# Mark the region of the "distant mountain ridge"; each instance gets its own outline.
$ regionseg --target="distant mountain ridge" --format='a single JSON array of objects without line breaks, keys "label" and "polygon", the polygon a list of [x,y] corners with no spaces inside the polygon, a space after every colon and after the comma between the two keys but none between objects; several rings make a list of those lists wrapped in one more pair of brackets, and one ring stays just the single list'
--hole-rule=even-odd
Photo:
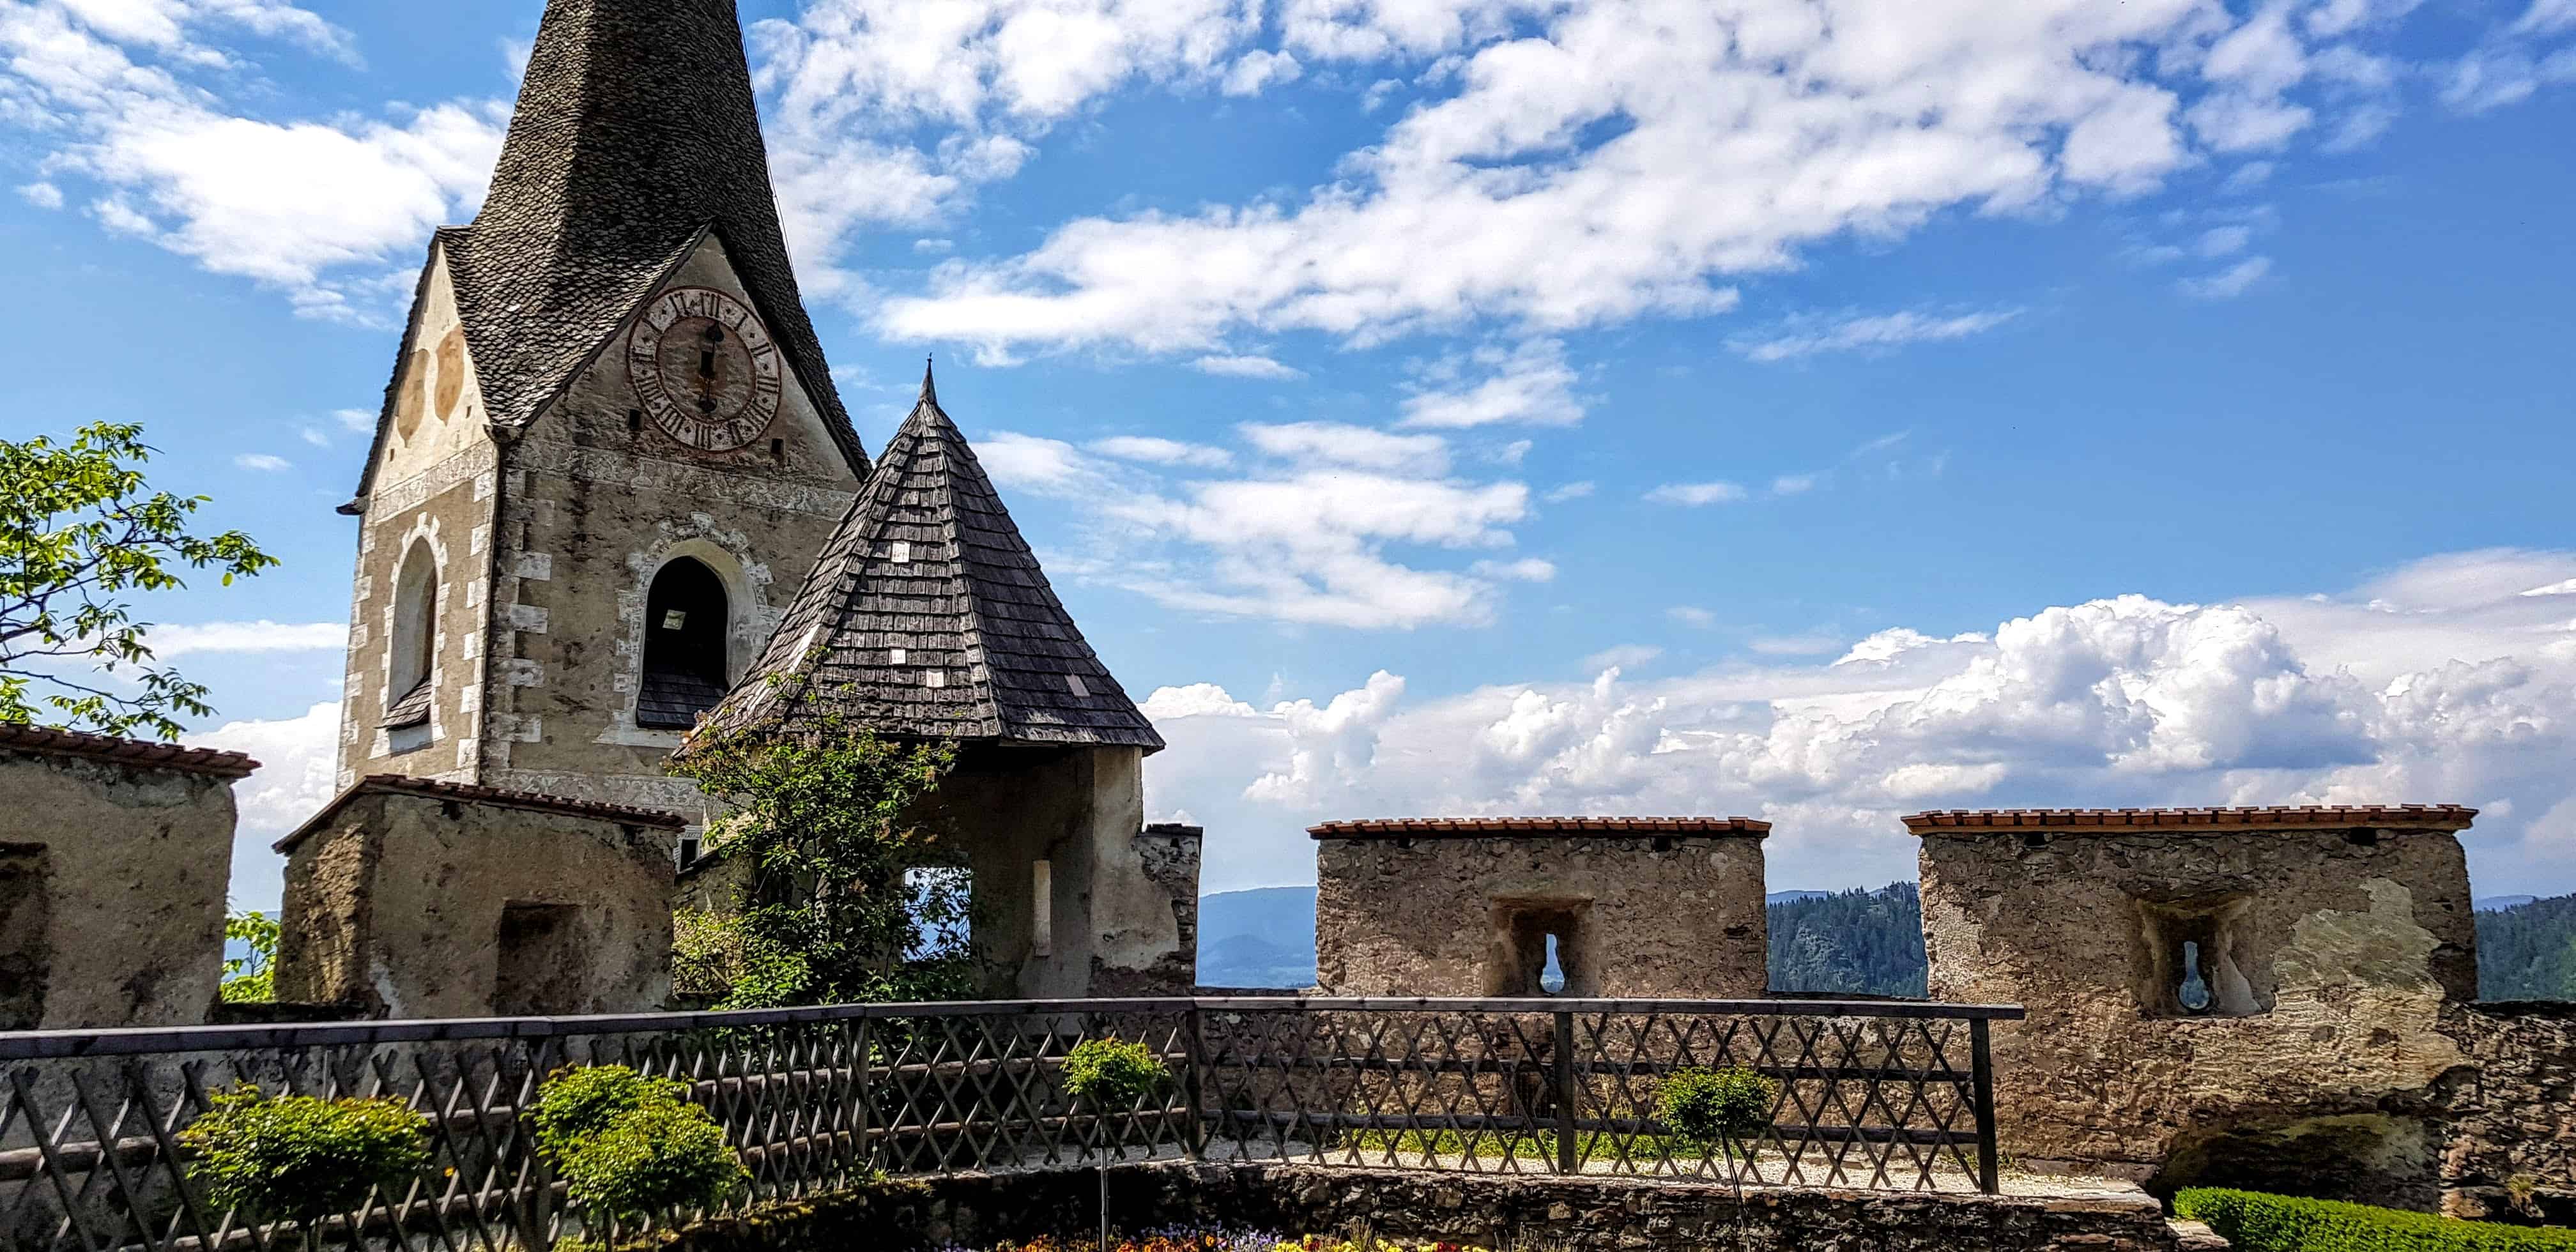
[{"label": "distant mountain ridge", "polygon": [[[1915,883],[1900,882],[1875,890],[1772,892],[1768,897],[1770,986],[1774,991],[1923,997],[1927,990],[1920,904]],[[1303,990],[1315,984],[1314,887],[1278,887],[1212,894],[1201,898],[1199,976],[1202,985]],[[2493,897],[2476,902],[2482,998],[2576,1000],[2576,895],[2555,898]]]}]

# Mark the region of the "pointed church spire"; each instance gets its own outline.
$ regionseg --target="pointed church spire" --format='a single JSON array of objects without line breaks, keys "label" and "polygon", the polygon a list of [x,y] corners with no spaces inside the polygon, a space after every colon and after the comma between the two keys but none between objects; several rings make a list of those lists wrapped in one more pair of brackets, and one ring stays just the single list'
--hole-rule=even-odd
[{"label": "pointed church spire", "polygon": [[490,190],[472,227],[444,232],[489,415],[504,426],[529,421],[712,228],[855,471],[865,474],[867,461],[839,398],[798,290],[780,224],[734,0],[549,0]]},{"label": "pointed church spire", "polygon": [[933,358],[926,357],[925,368],[918,404],[938,407],[933,376]]},{"label": "pointed church spire", "polygon": [[939,407],[928,367],[918,404],[885,448],[869,481],[787,609],[762,658],[700,724],[698,734],[747,732],[794,737],[842,724],[890,736],[990,744],[1122,746],[1158,751],[1164,741],[1091,648],[1058,598],[959,429]]}]

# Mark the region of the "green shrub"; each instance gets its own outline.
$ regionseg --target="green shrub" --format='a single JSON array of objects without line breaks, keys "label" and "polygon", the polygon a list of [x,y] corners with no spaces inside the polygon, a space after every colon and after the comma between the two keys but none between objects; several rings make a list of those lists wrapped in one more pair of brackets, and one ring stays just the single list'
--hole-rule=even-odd
[{"label": "green shrub", "polygon": [[2206,1223],[2241,1252],[2576,1252],[2576,1230],[2528,1228],[2458,1220],[2427,1214],[2346,1203],[2233,1190],[2196,1188],[2180,1191],[2173,1200],[2177,1215]]},{"label": "green shrub", "polygon": [[1770,1125],[1772,1109],[1781,1091],[1777,1082],[1740,1066],[1716,1070],[1701,1068],[1679,1070],[1662,1081],[1658,1090],[1658,1118],[1676,1137],[1698,1146],[1709,1147],[1756,1137]]},{"label": "green shrub", "polygon": [[683,1102],[688,1087],[677,1080],[648,1077],[625,1065],[566,1067],[550,1074],[529,1117],[535,1129],[535,1146],[548,1162],[559,1166],[587,1141],[603,1132],[622,1115],[653,1105]]},{"label": "green shrub", "polygon": [[1064,1089],[1075,1099],[1089,1101],[1101,1108],[1127,1108],[1162,1092],[1171,1076],[1164,1062],[1142,1043],[1123,1042],[1112,1037],[1083,1040],[1067,1056],[1063,1071]]},{"label": "green shrub", "polygon": [[427,1118],[398,1100],[297,1096],[266,1097],[253,1085],[214,1096],[212,1108],[180,1132],[179,1141],[199,1154],[189,1173],[214,1203],[260,1220],[309,1219],[354,1208],[374,1186],[397,1194],[421,1173],[428,1162]]},{"label": "green shrub", "polygon": [[563,1158],[560,1168],[571,1204],[611,1217],[628,1218],[671,1209],[713,1208],[743,1192],[751,1178],[717,1125],[701,1107],[662,1099],[619,1114],[604,1129],[588,1137]]}]

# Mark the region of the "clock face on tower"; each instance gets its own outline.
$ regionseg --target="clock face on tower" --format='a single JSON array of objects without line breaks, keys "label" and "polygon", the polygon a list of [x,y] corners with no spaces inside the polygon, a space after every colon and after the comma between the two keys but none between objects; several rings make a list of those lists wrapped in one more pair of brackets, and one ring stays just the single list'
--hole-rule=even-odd
[{"label": "clock face on tower", "polygon": [[644,410],[663,431],[689,446],[706,451],[724,451],[747,445],[769,427],[780,404],[784,365],[774,341],[748,306],[725,292],[703,288],[679,288],[664,293],[648,307],[632,333],[628,356],[635,392]]}]

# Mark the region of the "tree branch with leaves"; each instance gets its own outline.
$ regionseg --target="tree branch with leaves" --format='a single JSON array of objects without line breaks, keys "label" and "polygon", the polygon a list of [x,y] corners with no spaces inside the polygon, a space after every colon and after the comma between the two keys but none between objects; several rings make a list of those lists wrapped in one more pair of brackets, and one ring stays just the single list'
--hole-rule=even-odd
[{"label": "tree branch with leaves", "polygon": [[[149,624],[134,621],[129,596],[184,588],[181,568],[218,571],[224,586],[279,564],[239,530],[204,537],[189,532],[189,519],[209,499],[151,491],[141,469],[153,454],[138,425],[99,423],[82,428],[66,445],[41,436],[24,442],[0,441],[0,724],[44,722],[111,736],[142,732],[173,741],[185,730],[178,718],[212,715],[204,687],[157,663],[147,640]],[[95,672],[120,682],[86,679]]]}]

